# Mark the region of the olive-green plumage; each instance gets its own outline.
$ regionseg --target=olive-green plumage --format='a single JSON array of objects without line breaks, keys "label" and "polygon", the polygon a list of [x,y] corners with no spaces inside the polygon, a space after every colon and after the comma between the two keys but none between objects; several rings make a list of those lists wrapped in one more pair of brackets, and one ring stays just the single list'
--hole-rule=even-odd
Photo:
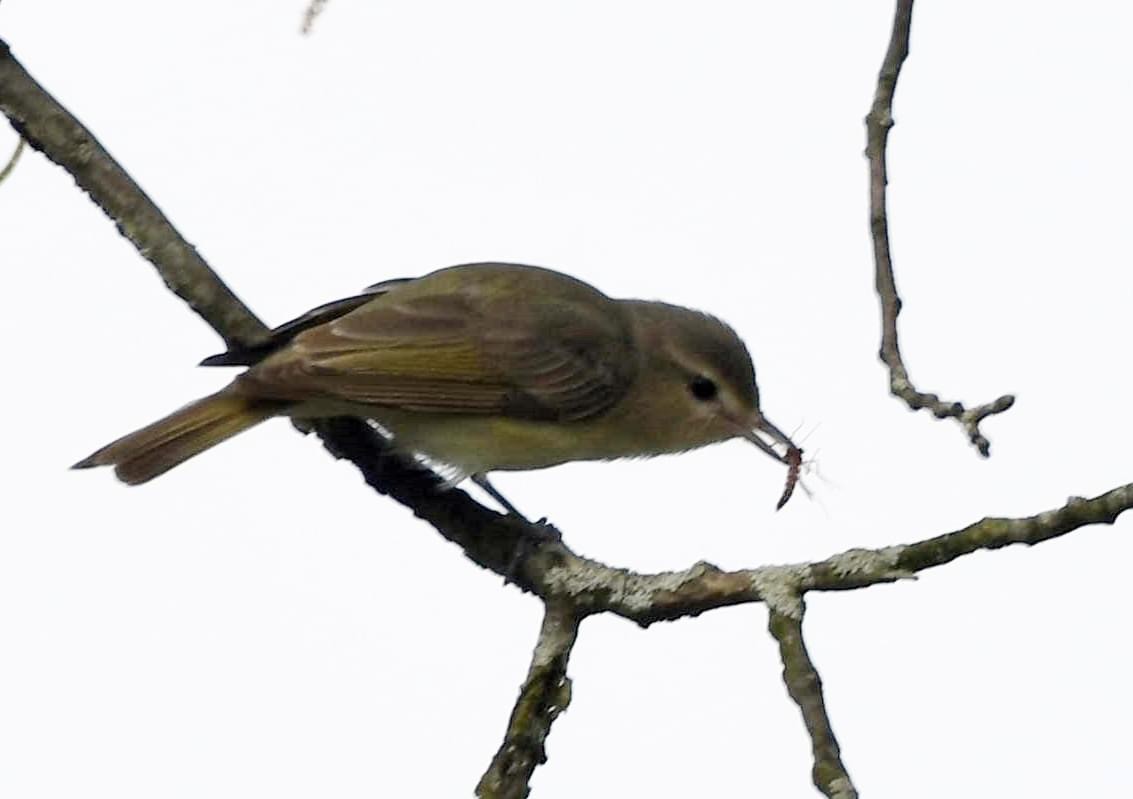
[{"label": "olive-green plumage", "polygon": [[492,471],[541,468],[569,461],[645,456],[681,451],[740,436],[781,458],[751,431],[759,429],[781,444],[794,445],[760,414],[754,371],[746,347],[730,327],[711,316],[665,303],[612,299],[587,284],[551,270],[510,264],[472,264],[444,269],[417,279],[381,283],[368,293],[326,305],[276,329],[267,344],[206,359],[208,365],[251,365],[229,386],[95,452],[75,467],[113,465],[124,483],[142,483],[271,416],[313,417],[350,414],[373,419],[392,435],[394,445],[447,466],[460,477]]}]

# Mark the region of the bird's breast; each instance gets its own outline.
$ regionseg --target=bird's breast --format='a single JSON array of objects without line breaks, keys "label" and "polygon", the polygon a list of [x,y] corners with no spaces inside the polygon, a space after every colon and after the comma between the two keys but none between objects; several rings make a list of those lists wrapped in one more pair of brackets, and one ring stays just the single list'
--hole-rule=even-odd
[{"label": "bird's breast", "polygon": [[601,460],[652,456],[687,450],[722,440],[706,430],[702,436],[687,427],[662,423],[652,424],[616,409],[590,419],[566,422],[525,420],[493,415],[420,413],[402,410],[371,411],[369,416],[393,435],[397,447],[452,467],[464,474],[540,469],[572,461]]}]

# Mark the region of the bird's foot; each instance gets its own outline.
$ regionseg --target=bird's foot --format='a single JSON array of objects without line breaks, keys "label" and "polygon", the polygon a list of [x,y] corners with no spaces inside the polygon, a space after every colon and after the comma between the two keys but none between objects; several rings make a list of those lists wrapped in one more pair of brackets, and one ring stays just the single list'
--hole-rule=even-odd
[{"label": "bird's foot", "polygon": [[522,532],[518,538],[508,566],[504,574],[504,585],[515,583],[515,577],[521,563],[545,544],[559,543],[562,539],[561,531],[544,517],[534,522],[525,519],[517,513],[513,515],[526,522]]}]

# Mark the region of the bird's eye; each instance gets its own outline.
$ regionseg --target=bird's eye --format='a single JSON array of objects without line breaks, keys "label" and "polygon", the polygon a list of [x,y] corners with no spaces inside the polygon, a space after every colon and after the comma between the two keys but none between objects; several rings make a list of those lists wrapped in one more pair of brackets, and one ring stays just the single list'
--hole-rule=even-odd
[{"label": "bird's eye", "polygon": [[689,384],[689,389],[692,395],[697,399],[703,401],[708,401],[716,398],[718,392],[718,388],[715,382],[708,378],[701,376],[697,376]]}]

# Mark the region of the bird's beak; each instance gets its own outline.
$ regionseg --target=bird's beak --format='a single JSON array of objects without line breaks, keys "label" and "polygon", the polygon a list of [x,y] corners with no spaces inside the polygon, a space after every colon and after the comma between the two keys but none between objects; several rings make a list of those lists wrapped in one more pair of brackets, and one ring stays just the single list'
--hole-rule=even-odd
[{"label": "bird's beak", "polygon": [[777,443],[782,444],[789,452],[793,451],[802,452],[791,439],[772,423],[757,412],[750,427],[737,423],[737,434],[756,446],[771,457],[783,463],[788,463],[787,455],[778,453],[772,445],[759,436],[761,432]]}]

